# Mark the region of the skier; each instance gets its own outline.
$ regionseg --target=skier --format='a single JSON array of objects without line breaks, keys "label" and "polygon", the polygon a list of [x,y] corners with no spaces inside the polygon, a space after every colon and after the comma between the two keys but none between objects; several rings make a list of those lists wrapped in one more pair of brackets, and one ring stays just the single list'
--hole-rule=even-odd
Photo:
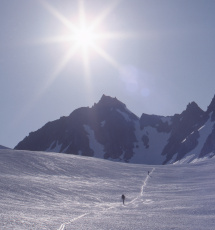
[{"label": "skier", "polygon": [[125,197],[124,193],[123,195],[122,193],[122,198],[121,196],[123,203],[124,206]]},{"label": "skier", "polygon": [[148,172],[148,176],[150,174],[149,170]]}]

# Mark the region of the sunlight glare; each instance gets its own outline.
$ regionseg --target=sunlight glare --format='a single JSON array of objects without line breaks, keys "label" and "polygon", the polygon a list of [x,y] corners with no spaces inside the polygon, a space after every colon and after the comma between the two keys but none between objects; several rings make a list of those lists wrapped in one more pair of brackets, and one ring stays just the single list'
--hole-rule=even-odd
[{"label": "sunlight glare", "polygon": [[96,34],[95,34],[88,29],[86,28],[81,28],[81,29],[76,32],[78,33],[76,33],[74,38],[78,45],[88,47],[86,46],[90,46],[93,42],[94,43],[96,39]]},{"label": "sunlight glare", "polygon": [[80,0],[78,2],[79,11],[76,20],[69,20],[56,9],[45,0],[41,0],[44,7],[56,18],[63,24],[64,28],[64,33],[60,35],[53,37],[46,38],[41,42],[48,43],[60,43],[67,47],[68,49],[61,61],[56,67],[52,75],[45,85],[43,91],[54,81],[63,69],[74,56],[77,55],[81,57],[83,62],[84,67],[83,69],[86,80],[90,80],[90,63],[91,55],[95,53],[107,61],[114,67],[118,69],[120,68],[120,64],[103,49],[104,41],[108,39],[122,39],[126,35],[122,33],[115,33],[105,32],[103,22],[107,17],[115,8],[122,0],[111,1],[113,2],[103,11],[92,20],[89,20],[85,11],[84,1]]}]

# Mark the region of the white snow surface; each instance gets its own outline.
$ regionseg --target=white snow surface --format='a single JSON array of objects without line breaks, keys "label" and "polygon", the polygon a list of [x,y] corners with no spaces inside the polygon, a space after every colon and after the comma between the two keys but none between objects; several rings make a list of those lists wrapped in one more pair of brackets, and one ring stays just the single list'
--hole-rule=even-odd
[{"label": "white snow surface", "polygon": [[[215,222],[215,157],[195,163],[159,166],[120,163],[94,158],[55,153],[6,150],[0,150],[0,229],[12,230],[45,230],[49,229],[58,230],[119,230],[188,230],[214,230]],[[122,193],[126,195],[125,205],[122,205],[121,197]]]},{"label": "white snow surface", "polygon": [[90,126],[86,125],[84,125],[84,128],[87,133],[88,133],[89,143],[91,150],[95,151],[94,152],[94,157],[99,158],[103,158],[105,153],[104,150],[104,146],[97,141],[95,137],[94,130],[91,129]]},{"label": "white snow surface", "polygon": [[[211,121],[211,117],[210,117],[207,122],[206,122],[204,126],[203,126],[198,130],[199,132],[198,145],[183,158],[179,161],[175,162],[176,163],[190,163],[195,160],[197,159],[200,154],[201,150],[203,147],[207,139],[207,138],[211,133],[213,129],[213,127],[215,123]],[[183,142],[184,142],[188,139],[186,138]],[[190,134],[192,135],[194,132]]]},{"label": "white snow surface", "polygon": [[[135,154],[134,155],[129,162],[133,163],[152,164],[162,164],[167,156],[160,155],[163,149],[167,143],[170,136],[170,134],[169,133],[159,132],[155,128],[151,127],[144,127],[143,131],[141,129],[138,123],[139,122],[135,122],[135,133],[137,140],[136,145],[135,145],[133,150]],[[147,136],[149,139],[148,147],[147,149],[142,140],[143,135]]]}]

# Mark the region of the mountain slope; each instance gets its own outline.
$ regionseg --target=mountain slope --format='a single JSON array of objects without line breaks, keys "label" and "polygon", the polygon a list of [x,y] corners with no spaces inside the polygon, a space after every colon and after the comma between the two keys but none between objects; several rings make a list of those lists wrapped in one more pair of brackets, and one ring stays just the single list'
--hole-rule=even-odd
[{"label": "mountain slope", "polygon": [[[210,230],[214,228],[215,204],[215,185],[214,181],[215,167],[215,158],[204,160],[190,164],[155,166],[119,163],[93,158],[65,154],[7,150],[0,150],[0,213],[0,229],[30,229],[34,230],[49,229],[63,230],[68,229],[88,229],[92,230],[105,229],[129,230],[133,229],[168,230],[172,229],[185,230],[199,229]],[[122,193],[126,195],[125,206],[122,205],[121,197]]]},{"label": "mountain slope", "polygon": [[0,149],[8,149],[10,148],[0,145]]},{"label": "mountain slope", "polygon": [[215,130],[214,126],[215,118],[215,99],[214,97],[206,112],[199,108],[195,102],[189,103],[187,107],[182,113],[167,117],[155,115],[144,114],[139,118],[125,107],[127,106],[118,100],[118,99],[103,95],[99,102],[94,104],[91,108],[85,107],[74,110],[68,117],[62,117],[55,121],[49,122],[37,131],[31,133],[14,148],[21,150],[44,151],[48,151],[95,157],[113,160],[133,163],[156,164],[164,164],[181,160],[185,157],[190,156],[190,160],[215,153]]}]

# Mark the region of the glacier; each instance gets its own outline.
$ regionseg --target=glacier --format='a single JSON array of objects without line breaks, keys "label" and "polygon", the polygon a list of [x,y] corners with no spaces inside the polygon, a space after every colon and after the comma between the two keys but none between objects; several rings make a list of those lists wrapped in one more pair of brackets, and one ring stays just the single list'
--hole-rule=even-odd
[{"label": "glacier", "polygon": [[[93,230],[101,229],[108,230],[112,229],[127,230],[135,229],[162,230],[196,230],[200,229],[209,230],[215,229],[215,157],[203,158],[188,164],[150,165],[115,162],[101,159],[58,153],[1,149],[0,154],[0,229],[33,230],[45,230],[50,229],[57,230],[88,229]],[[122,204],[121,197],[122,193],[126,195],[125,205]]]}]

